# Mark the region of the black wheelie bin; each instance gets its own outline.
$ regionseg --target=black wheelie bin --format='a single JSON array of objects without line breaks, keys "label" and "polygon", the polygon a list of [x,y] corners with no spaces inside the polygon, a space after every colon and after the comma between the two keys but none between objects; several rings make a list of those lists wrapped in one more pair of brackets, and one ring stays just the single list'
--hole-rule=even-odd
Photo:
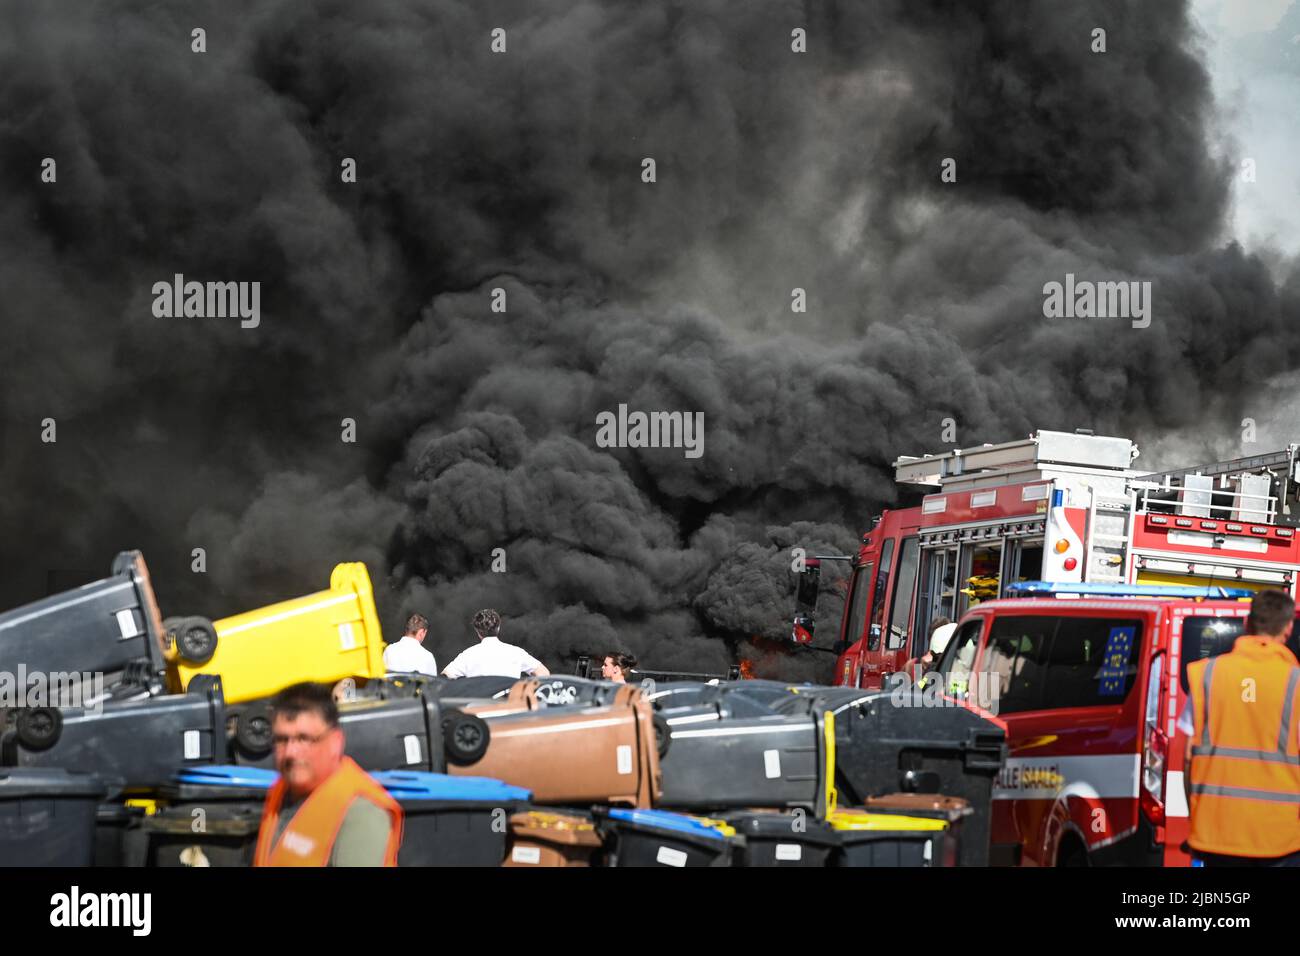
[{"label": "black wheelie bin", "polygon": [[834,714],[835,738],[835,784],[841,807],[863,807],[869,798],[898,793],[934,794],[964,799],[973,812],[962,824],[960,866],[988,866],[993,784],[1006,759],[1005,724],[949,699],[937,705],[920,691],[871,691],[849,688],[802,688],[775,707],[784,712],[805,712],[820,706]]},{"label": "black wheelie bin", "polygon": [[97,775],[73,773],[61,768],[0,768],[0,866],[38,867],[43,866],[78,867],[91,866],[94,857],[97,807],[111,788]]},{"label": "black wheelie bin", "polygon": [[834,773],[834,753],[827,738],[826,707],[815,700],[797,711],[780,713],[766,703],[763,690],[754,695],[741,685],[705,685],[697,692],[670,693],[655,700],[658,713],[668,724],[670,739],[661,760],[663,792],[656,806],[703,811],[750,807],[773,808],[802,808],[820,819],[827,811],[827,791]]},{"label": "black wheelie bin", "polygon": [[[153,591],[147,566],[140,551],[123,551],[114,558],[108,577],[71,590],[55,594],[0,614],[0,668],[15,671],[21,664],[28,672],[120,674],[134,672],[140,677],[157,678],[160,690],[168,655],[185,654],[197,660],[209,660],[215,651],[215,631],[205,619],[185,618],[183,627],[177,627],[175,618],[164,623]],[[186,637],[174,644],[177,630]]]},{"label": "black wheelie bin", "polygon": [[226,747],[224,702],[219,679],[204,674],[202,680],[193,681],[186,693],[103,704],[95,708],[28,708],[19,712],[14,730],[7,731],[0,745],[0,762],[11,767],[61,767],[119,779],[126,791],[152,790],[169,782],[179,767],[226,762]]}]

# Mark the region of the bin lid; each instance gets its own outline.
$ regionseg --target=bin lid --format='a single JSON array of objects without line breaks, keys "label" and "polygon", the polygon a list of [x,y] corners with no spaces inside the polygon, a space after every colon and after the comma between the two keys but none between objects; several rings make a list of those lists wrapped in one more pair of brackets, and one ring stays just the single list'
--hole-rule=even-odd
[{"label": "bin lid", "polygon": [[613,820],[639,827],[651,827],[708,839],[725,840],[726,836],[714,826],[690,816],[663,810],[614,808],[607,811],[607,816]]},{"label": "bin lid", "polygon": [[91,797],[98,799],[105,797],[111,788],[97,775],[86,773],[74,773],[63,769],[34,767],[28,768],[0,767],[0,800],[39,797]]},{"label": "bin lid", "polygon": [[246,766],[226,765],[211,765],[188,768],[177,773],[176,780],[179,784],[193,786],[242,788],[262,790],[268,790],[279,778],[279,773],[273,770]]},{"label": "bin lid", "polygon": [[844,809],[828,815],[827,820],[837,831],[913,832],[946,830],[949,826],[948,822],[942,819],[918,817],[891,813],[876,813],[858,809]]},{"label": "bin lid", "polygon": [[531,791],[493,778],[452,776],[444,774],[414,771],[383,771],[370,774],[397,799],[486,802],[525,802],[532,798]]},{"label": "bin lid", "polygon": [[[836,838],[833,829],[825,822],[817,819],[810,813],[798,818],[791,812],[772,810],[750,810],[726,813],[725,820],[738,832],[747,837],[805,843],[833,844]],[[799,818],[799,830],[794,824]]]}]

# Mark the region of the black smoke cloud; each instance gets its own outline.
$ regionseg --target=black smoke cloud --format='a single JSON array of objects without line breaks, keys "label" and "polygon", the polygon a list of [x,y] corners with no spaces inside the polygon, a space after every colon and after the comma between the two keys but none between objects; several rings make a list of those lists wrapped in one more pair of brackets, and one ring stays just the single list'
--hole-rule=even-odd
[{"label": "black smoke cloud", "polygon": [[[511,635],[558,667],[580,651],[625,646],[649,666],[713,670],[786,631],[791,548],[850,553],[871,511],[896,500],[889,463],[899,455],[939,450],[942,419],[955,417],[963,445],[1076,425],[1151,441],[1171,430],[1232,430],[1261,380],[1296,366],[1297,287],[1224,238],[1231,169],[1183,3],[895,2],[864,4],[374,3],[105,4],[89,14],[21,2],[4,8],[0,52],[9,80],[0,93],[0,282],[6,339],[0,550],[8,605],[42,594],[59,573],[98,575],[118,548],[144,548],[167,610],[223,615],[323,586],[336,560],[368,562],[390,632],[412,608],[430,615],[440,660],[464,646],[473,609],[500,607]],[[1042,319],[1042,287],[1068,272],[1094,279],[1151,279],[1155,293],[1152,325]],[[262,281],[263,323],[152,317],[150,287],[180,271],[188,278]],[[618,406],[705,413],[705,457],[689,461],[677,449],[597,449],[594,416]],[[825,653],[780,662],[790,676],[825,676]],[[824,643],[843,597],[833,587],[821,609]],[[58,184],[39,182],[42,157],[58,159]],[[790,52],[792,28],[807,28],[808,54]],[[358,183],[339,182],[343,157],[357,159]],[[489,32],[506,27],[508,53],[491,53]],[[208,53],[190,52],[193,27],[206,27]],[[943,158],[957,160],[958,183],[939,182]],[[208,573],[191,573],[192,548],[206,548]],[[39,442],[45,417],[57,421],[58,443]],[[793,288],[807,290],[808,312],[790,312]],[[1093,28],[1107,30],[1107,53],[1090,52]],[[658,182],[640,181],[645,156],[656,158]],[[357,443],[340,441],[343,418],[357,421]],[[491,571],[493,548],[505,548],[507,573]],[[494,288],[507,290],[507,312],[489,308]]]}]

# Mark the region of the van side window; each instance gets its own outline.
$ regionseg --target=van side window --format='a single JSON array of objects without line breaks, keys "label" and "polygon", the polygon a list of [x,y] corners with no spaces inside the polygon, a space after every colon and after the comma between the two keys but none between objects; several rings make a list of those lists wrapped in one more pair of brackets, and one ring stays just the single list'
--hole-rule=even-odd
[{"label": "van side window", "polygon": [[938,669],[943,676],[943,688],[945,692],[960,699],[966,699],[970,692],[970,677],[979,647],[982,620],[976,619],[962,625],[951,641],[942,658]]},{"label": "van side window", "polygon": [[891,609],[889,635],[886,649],[894,650],[903,647],[906,641],[907,631],[920,556],[919,538],[909,538],[903,541],[898,572],[896,576]]},{"label": "van side window", "polygon": [[1121,704],[1126,700],[1137,676],[1140,647],[1143,635],[1141,618],[1066,617],[1061,619],[1049,654],[1046,697],[1043,706],[1051,709]]},{"label": "van side window", "polygon": [[984,665],[997,695],[997,713],[1004,714],[1038,709],[1044,706],[1044,689],[1046,685],[1048,650],[1059,619],[1046,616],[998,617],[992,625]]},{"label": "van side window", "polygon": [[875,652],[879,648],[884,619],[884,613],[894,546],[894,539],[887,539],[882,546],[878,573],[872,599],[872,622],[867,643],[867,650]]},{"label": "van side window", "polygon": [[862,639],[866,612],[872,581],[873,564],[869,562],[857,568],[854,577],[850,609],[847,626],[842,639],[846,648]]},{"label": "van side window", "polygon": [[1200,616],[1186,618],[1182,626],[1180,680],[1184,693],[1189,691],[1187,668],[1192,662],[1216,656],[1231,649],[1237,637],[1244,633],[1246,619],[1242,617],[1219,617]]}]

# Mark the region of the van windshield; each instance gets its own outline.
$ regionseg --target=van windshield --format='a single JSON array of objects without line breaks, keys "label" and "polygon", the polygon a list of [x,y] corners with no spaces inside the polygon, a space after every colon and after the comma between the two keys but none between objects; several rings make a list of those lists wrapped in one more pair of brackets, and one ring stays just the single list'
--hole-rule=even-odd
[{"label": "van windshield", "polygon": [[1181,644],[1182,650],[1182,664],[1180,668],[1180,679],[1183,691],[1188,692],[1187,666],[1193,662],[1215,656],[1230,650],[1237,637],[1244,633],[1246,619],[1242,617],[1188,617],[1183,623]]}]

